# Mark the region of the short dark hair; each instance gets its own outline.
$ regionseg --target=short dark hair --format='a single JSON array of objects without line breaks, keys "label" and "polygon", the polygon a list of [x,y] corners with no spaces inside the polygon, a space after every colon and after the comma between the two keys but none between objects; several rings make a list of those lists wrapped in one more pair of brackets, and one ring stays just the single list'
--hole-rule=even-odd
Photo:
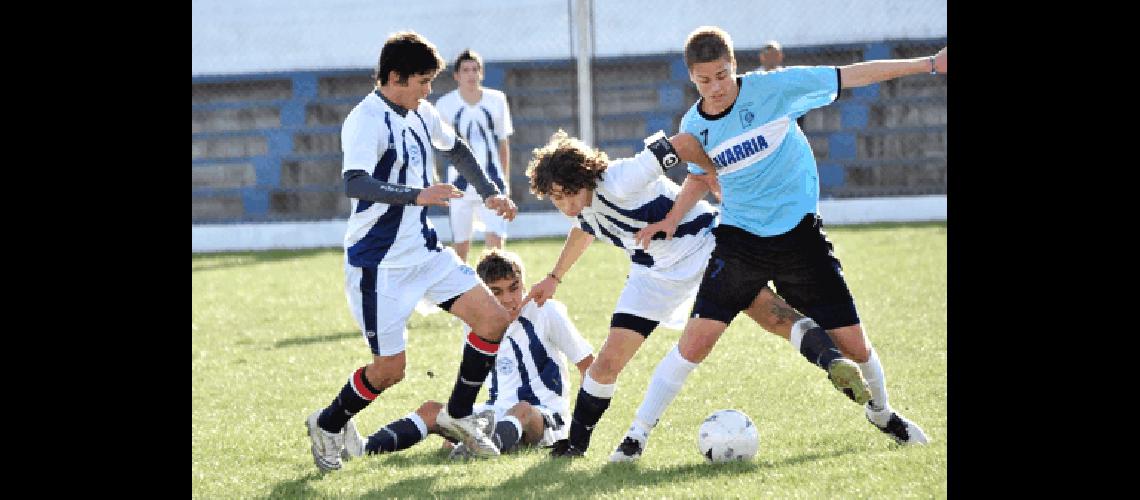
[{"label": "short dark hair", "polygon": [[435,75],[443,68],[445,63],[434,45],[421,35],[413,31],[403,31],[391,35],[382,47],[374,77],[382,85],[386,85],[388,81],[388,76],[391,71],[395,71],[398,76],[397,83],[404,83],[412,75],[431,73]]},{"label": "short dark hair", "polygon": [[728,33],[719,27],[711,26],[702,26],[691,32],[686,41],[684,51],[684,60],[687,67],[691,68],[693,64],[714,61],[727,56],[729,62],[735,64],[735,59],[732,41]]},{"label": "short dark hair", "polygon": [[470,49],[466,49],[458,55],[453,64],[453,71],[457,74],[460,70],[460,66],[462,62],[467,60],[474,61],[478,64],[479,68],[483,70],[483,60],[480,54]]},{"label": "short dark hair", "polygon": [[545,146],[534,150],[525,174],[530,178],[530,191],[540,199],[545,195],[551,193],[553,182],[561,185],[564,194],[572,195],[584,188],[595,189],[598,181],[608,166],[608,157],[605,152],[590,147],[578,139],[570,137],[565,131],[559,129]]},{"label": "short dark hair", "polygon": [[484,283],[489,283],[503,279],[512,279],[516,278],[521,281],[525,279],[525,274],[521,258],[513,252],[493,248],[484,251],[475,270]]}]

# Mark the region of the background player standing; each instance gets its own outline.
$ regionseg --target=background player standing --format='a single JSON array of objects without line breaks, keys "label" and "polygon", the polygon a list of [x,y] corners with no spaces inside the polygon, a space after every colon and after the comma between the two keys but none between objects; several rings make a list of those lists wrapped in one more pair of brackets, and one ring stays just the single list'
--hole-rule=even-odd
[{"label": "background player standing", "polygon": [[[470,147],[480,167],[504,195],[510,198],[510,156],[509,137],[514,132],[509,108],[505,94],[498,90],[483,87],[484,70],[482,57],[468,48],[459,54],[453,64],[453,74],[458,84],[458,88],[440,97],[435,104],[440,115]],[[507,234],[507,221],[485,206],[476,190],[464,175],[448,163],[445,180],[464,192],[464,197],[450,202],[449,216],[455,249],[461,260],[466,261],[474,225],[473,220],[475,216],[485,225],[486,248],[503,248]]]}]

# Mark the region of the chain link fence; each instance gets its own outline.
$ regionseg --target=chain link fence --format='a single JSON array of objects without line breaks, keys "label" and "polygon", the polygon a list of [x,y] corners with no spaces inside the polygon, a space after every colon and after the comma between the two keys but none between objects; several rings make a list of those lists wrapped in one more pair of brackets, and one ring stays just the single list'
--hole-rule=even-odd
[{"label": "chain link fence", "polygon": [[[376,34],[371,59],[361,67],[192,76],[192,224],[213,223],[326,220],[347,218],[349,206],[341,180],[340,126],[348,112],[373,88],[372,68],[385,34]],[[739,74],[759,68],[761,40],[778,39],[783,45],[784,65],[842,65],[873,59],[930,56],[946,44],[945,30],[935,36],[895,38],[842,31],[843,16],[834,17],[830,29],[847,37],[841,42],[812,42],[789,27],[793,20],[774,26],[771,35],[733,29],[734,8],[748,2],[708,2],[703,19],[675,21],[676,29],[657,28],[648,53],[618,54],[614,47],[633,38],[649,39],[645,30],[614,22],[599,2],[593,13],[595,51],[591,63],[594,144],[614,159],[632,155],[641,148],[641,140],[658,129],[676,133],[682,115],[699,97],[688,77],[680,52],[686,35],[698,24],[717,24],[734,36]],[[946,194],[946,76],[917,75],[857,89],[843,90],[836,103],[808,112],[800,122],[813,147],[820,170],[821,196],[827,198]],[[491,58],[503,38],[513,36],[509,25],[469,31],[455,43],[441,43],[425,30],[449,64],[464,47],[483,53],[485,60],[484,86],[501,90],[507,95],[515,131],[511,138],[511,195],[522,211],[553,210],[548,200],[537,200],[530,194],[525,169],[533,148],[542,146],[558,128],[579,136],[577,65],[573,29],[573,0],[518,1],[520,8],[547,8],[545,47],[534,48],[545,57]],[[430,102],[457,87],[449,66],[434,82]],[[680,183],[685,169],[672,169],[669,176]],[[428,215],[444,215],[445,209],[431,207]],[[780,41],[783,32],[794,34]]]}]

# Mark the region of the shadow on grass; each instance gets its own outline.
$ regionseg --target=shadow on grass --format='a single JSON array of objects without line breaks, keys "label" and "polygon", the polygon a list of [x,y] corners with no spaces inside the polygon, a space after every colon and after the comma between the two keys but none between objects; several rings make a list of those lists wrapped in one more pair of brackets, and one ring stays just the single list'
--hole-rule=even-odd
[{"label": "shadow on grass", "polygon": [[[543,497],[556,498],[566,496],[582,497],[615,492],[623,489],[677,484],[690,480],[703,480],[719,476],[736,476],[746,474],[763,474],[763,472],[863,451],[856,447],[821,453],[808,453],[772,463],[754,461],[717,464],[694,463],[651,469],[632,463],[603,463],[589,471],[565,472],[572,462],[565,459],[544,458],[518,475],[491,486],[462,486],[433,491],[429,489],[438,476],[429,476],[402,480],[373,490],[363,496],[369,498],[384,498],[428,495],[441,498],[470,497],[496,498],[505,494],[516,497]],[[382,464],[384,468],[425,463],[422,459],[398,460],[398,456],[392,456]],[[442,453],[432,461],[442,465],[449,462]],[[546,454],[546,449],[525,452]],[[509,456],[498,460],[511,460]]]},{"label": "shadow on grass", "polygon": [[310,482],[321,478],[326,473],[314,471],[310,472],[305,476],[289,481],[283,481],[274,486],[273,490],[266,498],[276,499],[285,498],[312,498],[318,496],[318,492],[310,486]]},{"label": "shadow on grass", "polygon": [[341,251],[337,249],[322,248],[322,249],[288,250],[279,250],[236,252],[208,253],[192,254],[192,272],[215,270],[302,258]]},{"label": "shadow on grass", "polygon": [[360,338],[362,334],[358,331],[353,331],[317,336],[313,336],[295,337],[282,340],[275,342],[273,347],[276,348],[299,346],[325,342],[333,342],[347,339]]}]

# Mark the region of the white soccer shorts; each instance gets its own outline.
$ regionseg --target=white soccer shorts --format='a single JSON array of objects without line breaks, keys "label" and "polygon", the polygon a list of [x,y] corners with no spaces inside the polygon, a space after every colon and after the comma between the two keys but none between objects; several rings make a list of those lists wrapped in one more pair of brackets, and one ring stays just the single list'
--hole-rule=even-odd
[{"label": "white soccer shorts", "polygon": [[472,289],[480,283],[475,271],[461,261],[452,248],[447,247],[419,265],[400,268],[359,268],[345,263],[345,288],[351,312],[373,354],[387,356],[405,351],[407,335],[406,323],[420,299],[424,297],[436,305]]},{"label": "white soccer shorts", "polygon": [[656,321],[663,327],[678,330],[683,329],[690,312],[711,253],[715,245],[715,239],[710,235],[699,249],[670,266],[662,269],[650,268],[636,264],[631,264],[628,279],[615,308],[615,313],[625,313]]},{"label": "white soccer shorts", "polygon": [[474,230],[474,218],[477,217],[484,227],[484,232],[493,233],[501,237],[507,237],[507,222],[492,210],[487,208],[479,198],[471,198],[466,196],[462,198],[450,200],[449,218],[453,241],[459,243],[470,241]]},{"label": "white soccer shorts", "polygon": [[[552,446],[555,441],[568,438],[570,423],[570,419],[565,410],[560,412],[541,405],[531,405],[536,409],[550,421],[559,421],[563,422],[561,428],[556,431],[544,425],[543,438],[534,446],[543,447],[547,447]],[[500,421],[505,417],[510,407],[503,407],[495,404],[493,407],[496,417],[496,422]],[[489,406],[482,403],[473,404],[473,412],[477,413],[483,410]],[[554,415],[558,415],[557,419]]]}]

